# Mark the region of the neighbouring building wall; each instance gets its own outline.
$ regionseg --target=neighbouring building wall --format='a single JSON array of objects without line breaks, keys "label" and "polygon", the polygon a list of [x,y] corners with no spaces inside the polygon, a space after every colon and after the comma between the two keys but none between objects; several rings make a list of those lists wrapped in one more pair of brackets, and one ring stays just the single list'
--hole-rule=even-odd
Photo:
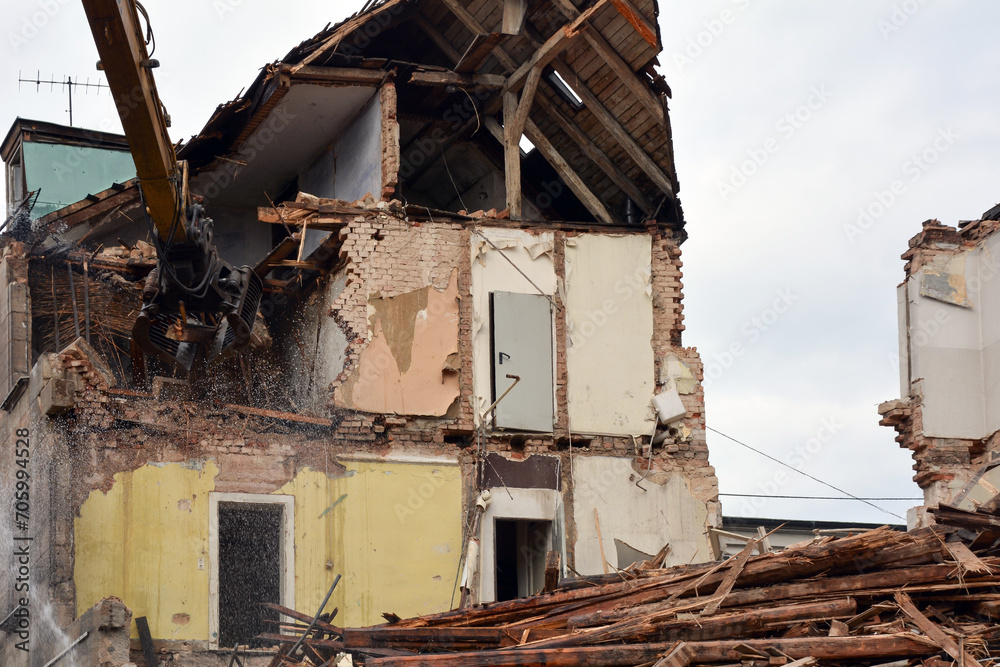
[{"label": "neighbouring building wall", "polygon": [[135,168],[131,153],[123,150],[113,150],[83,145],[68,145],[28,141],[23,143],[23,171],[25,184],[28,190],[41,190],[31,215],[37,218],[79,201],[87,196],[104,190],[114,183],[122,183],[135,177]]},{"label": "neighbouring building wall", "polygon": [[901,399],[881,404],[882,424],[892,426],[900,433],[896,440],[914,452],[916,480],[924,491],[926,506],[950,501],[997,446],[997,434],[1000,429],[1000,235],[996,221],[977,221],[957,229],[929,220],[902,257],[907,260],[905,281],[897,288],[899,310]]}]

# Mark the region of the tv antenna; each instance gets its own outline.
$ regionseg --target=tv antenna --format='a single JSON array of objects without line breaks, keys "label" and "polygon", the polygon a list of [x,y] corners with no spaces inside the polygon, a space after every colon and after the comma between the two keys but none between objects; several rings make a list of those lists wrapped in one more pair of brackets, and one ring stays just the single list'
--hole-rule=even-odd
[{"label": "tv antenna", "polygon": [[85,82],[79,82],[79,77],[74,80],[71,76],[67,75],[64,80],[55,80],[53,74],[49,80],[42,80],[38,71],[35,79],[24,79],[19,71],[19,91],[22,83],[36,84],[36,92],[39,92],[41,85],[50,85],[50,92],[55,92],[56,86],[60,86],[60,92],[64,90],[68,93],[68,103],[69,125],[73,126],[73,96],[74,88],[78,89],[83,88],[86,95],[90,89],[96,89],[96,94],[100,94],[101,89],[109,89],[108,85],[99,80],[95,83],[90,82],[89,76]]}]

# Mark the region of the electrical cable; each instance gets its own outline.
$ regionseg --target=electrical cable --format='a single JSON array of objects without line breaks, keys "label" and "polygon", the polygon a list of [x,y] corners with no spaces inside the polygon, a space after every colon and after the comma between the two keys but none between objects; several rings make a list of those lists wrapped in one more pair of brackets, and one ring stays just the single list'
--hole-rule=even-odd
[{"label": "electrical cable", "polygon": [[862,498],[856,496],[842,489],[820,479],[808,473],[802,471],[764,452],[734,438],[711,427],[706,426],[706,429],[711,431],[761,455],[768,459],[777,463],[836,491],[857,501],[862,502],[880,511],[905,521],[905,518],[899,515]]},{"label": "electrical cable", "polygon": [[754,494],[742,493],[721,493],[720,491],[719,496],[738,497],[767,498],[772,499],[797,499],[820,500],[839,500],[862,501],[922,501],[924,498],[916,497],[854,497],[832,496],[813,496],[779,495]]}]

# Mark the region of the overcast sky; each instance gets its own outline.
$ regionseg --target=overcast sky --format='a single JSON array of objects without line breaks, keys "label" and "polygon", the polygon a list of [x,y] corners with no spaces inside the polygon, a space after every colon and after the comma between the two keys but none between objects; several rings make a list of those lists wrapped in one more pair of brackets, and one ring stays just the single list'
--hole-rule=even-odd
[{"label": "overcast sky", "polygon": [[[686,344],[699,348],[706,366],[707,424],[856,496],[918,497],[908,452],[897,447],[892,430],[878,426],[877,403],[899,397],[895,288],[903,276],[902,252],[925,218],[950,223],[977,218],[1000,198],[995,175],[1000,146],[1000,92],[992,75],[1000,69],[1000,47],[993,33],[1000,22],[1000,4],[968,1],[870,0],[707,0],[661,3],[660,19],[664,48],[659,67],[674,91],[670,106],[682,200],[691,238],[684,245]],[[157,39],[157,86],[172,118],[174,140],[195,135],[216,106],[250,84],[261,66],[284,55],[294,45],[360,8],[362,1],[254,0],[146,0]],[[7,0],[0,24],[0,127],[5,132],[16,116],[66,123],[66,94],[17,83],[18,76],[97,78],[97,53],[79,0]],[[710,432],[710,453],[723,493],[825,496],[839,494]],[[859,502],[722,497],[726,515],[883,522],[899,520]],[[121,131],[109,95],[75,97],[74,125]],[[876,502],[900,516],[915,502]]]}]

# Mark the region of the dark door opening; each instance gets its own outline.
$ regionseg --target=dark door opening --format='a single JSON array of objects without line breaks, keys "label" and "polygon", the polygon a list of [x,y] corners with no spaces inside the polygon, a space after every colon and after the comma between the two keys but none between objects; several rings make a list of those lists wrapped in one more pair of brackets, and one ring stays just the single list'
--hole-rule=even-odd
[{"label": "dark door opening", "polygon": [[254,637],[262,633],[274,631],[277,626],[265,623],[266,619],[278,621],[277,612],[264,608],[261,603],[281,603],[281,557],[283,506],[274,504],[220,503],[218,523],[219,563],[219,647],[230,648],[238,644],[251,646],[266,645],[254,641]]},{"label": "dark door opening", "polygon": [[495,524],[495,571],[496,577],[495,600],[500,601],[530,596],[541,591],[543,587],[546,555],[551,548],[551,521],[496,519]]}]

